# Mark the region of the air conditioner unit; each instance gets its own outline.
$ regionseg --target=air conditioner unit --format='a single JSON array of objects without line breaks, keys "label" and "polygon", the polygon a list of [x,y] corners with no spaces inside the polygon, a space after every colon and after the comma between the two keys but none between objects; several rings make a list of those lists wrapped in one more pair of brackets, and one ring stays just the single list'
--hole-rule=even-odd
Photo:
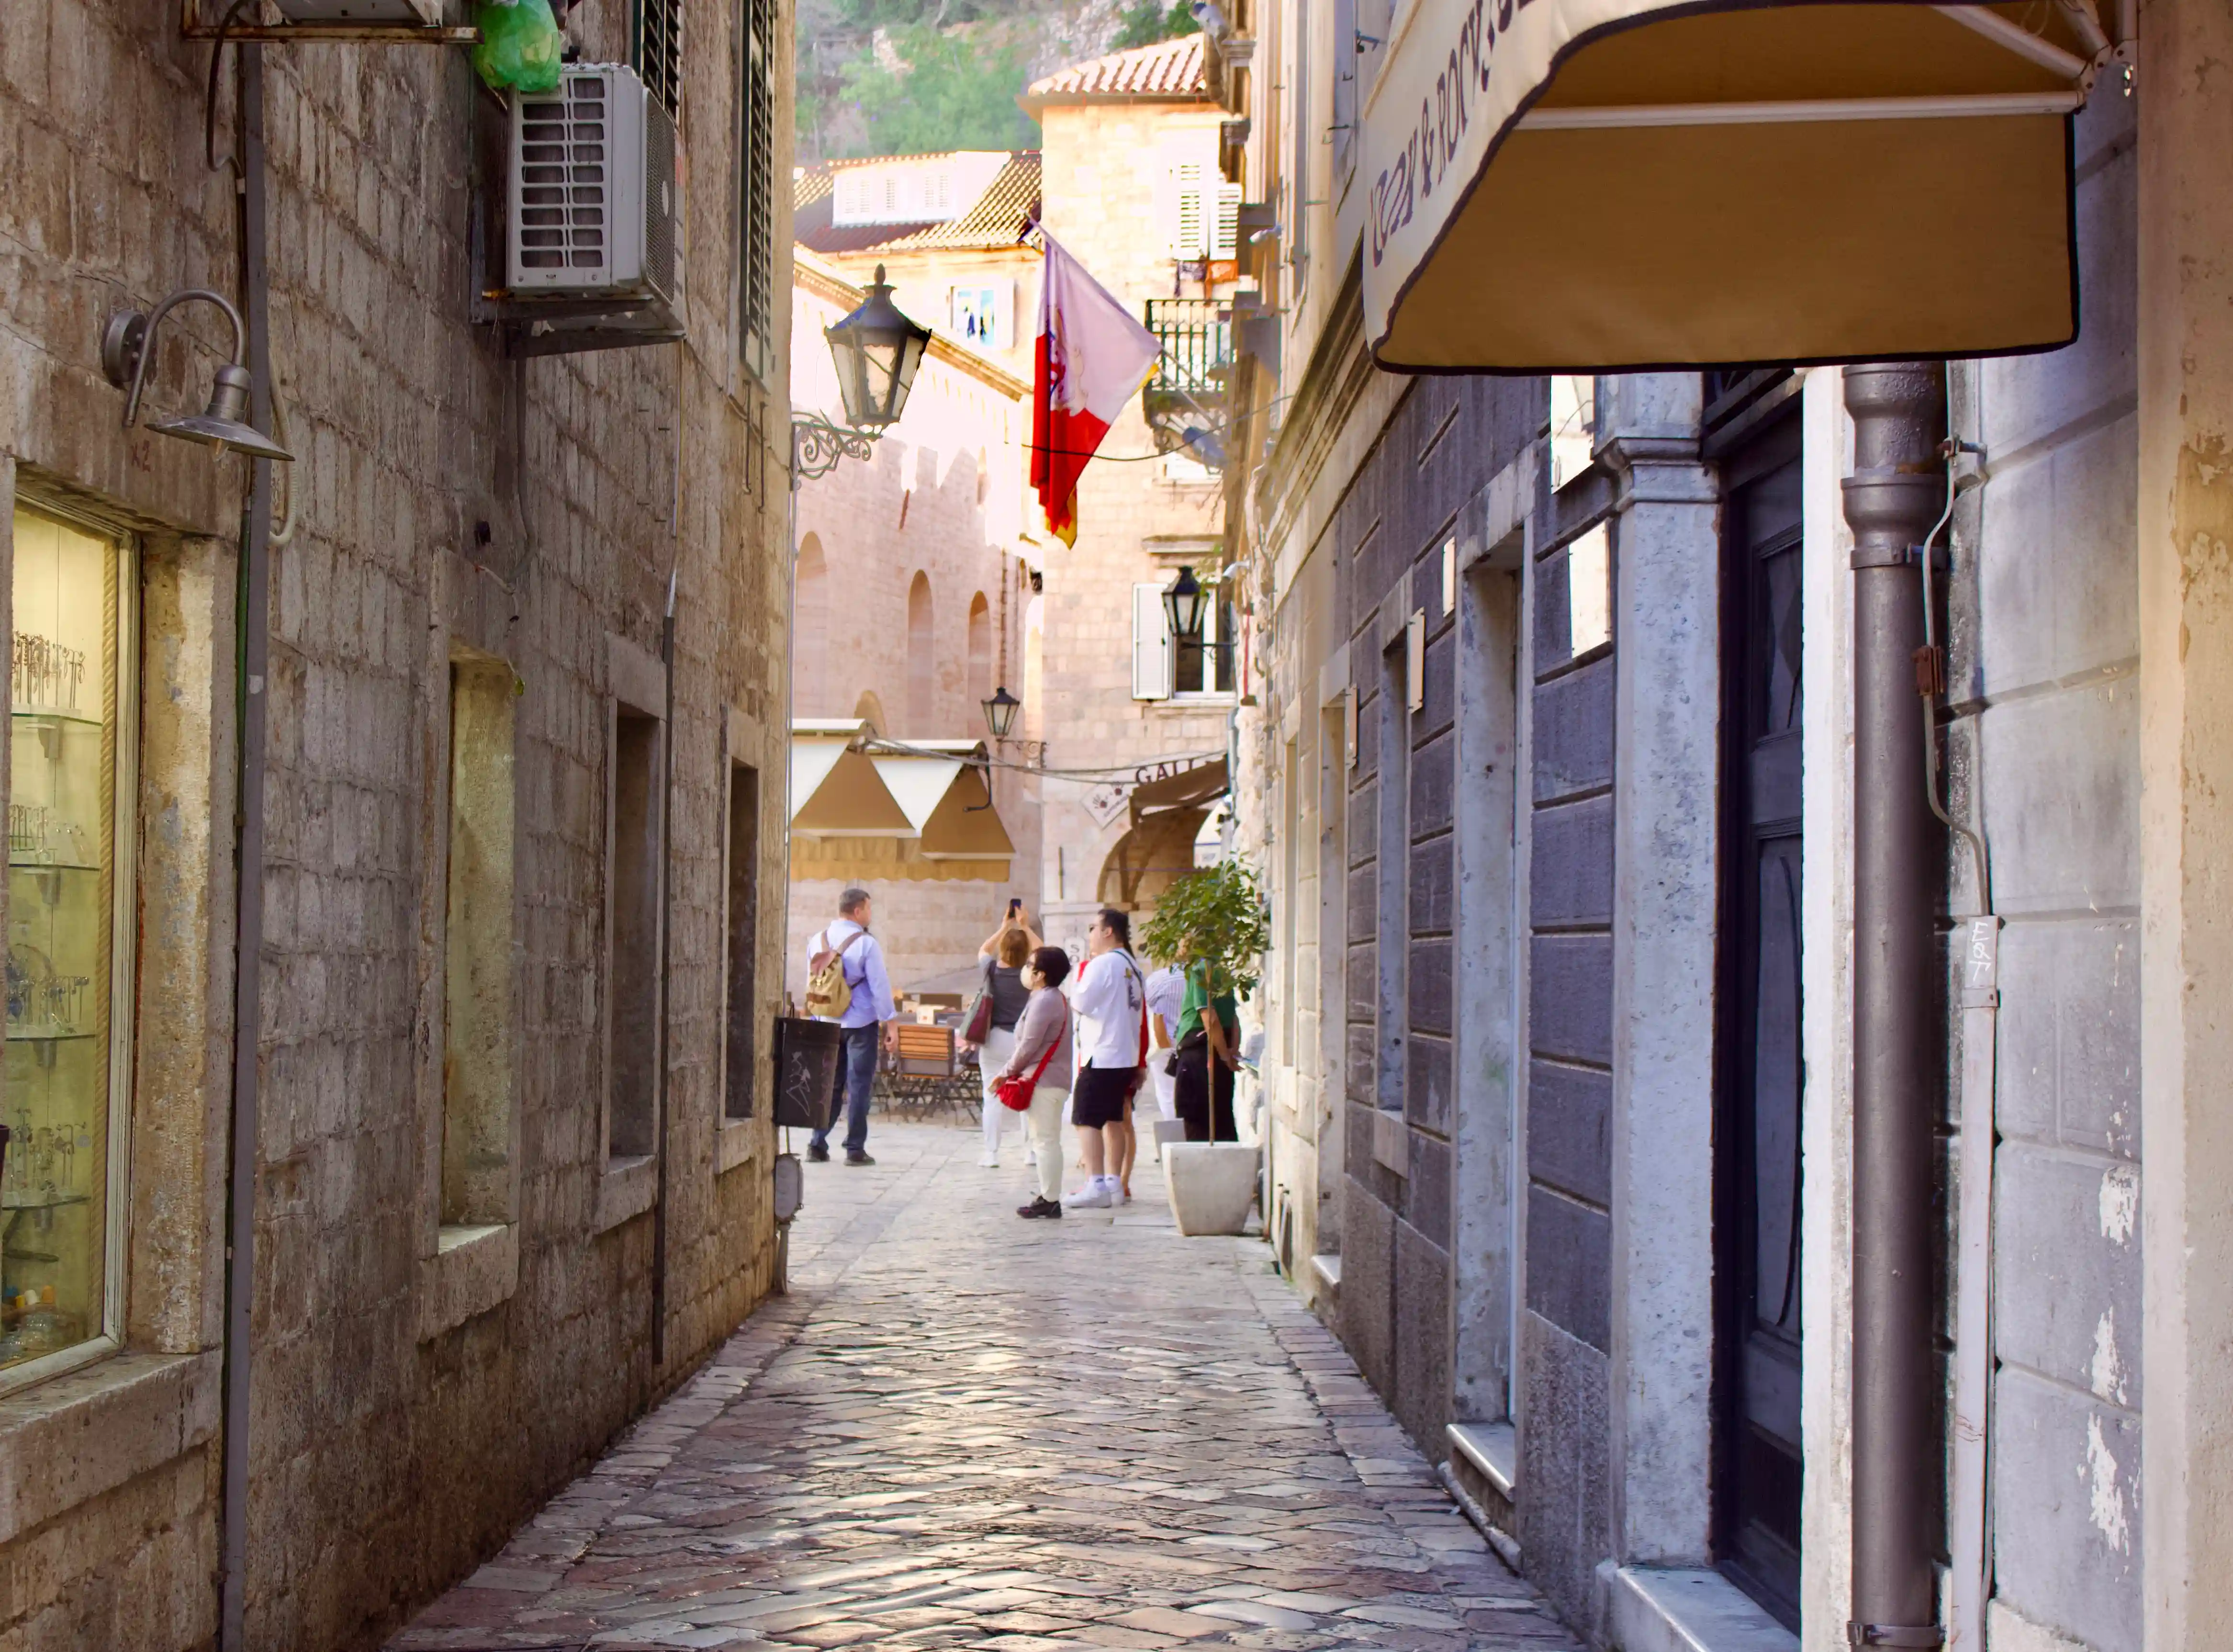
[{"label": "air conditioner unit", "polygon": [[507,286],[514,300],[611,298],[617,310],[631,300],[641,309],[680,315],[681,296],[681,205],[674,124],[631,68],[613,64],[569,64],[552,93],[513,94],[509,177]]},{"label": "air conditioner unit", "polygon": [[442,22],[442,0],[275,0],[280,15],[289,23],[318,24],[397,24],[409,26],[433,26]]}]

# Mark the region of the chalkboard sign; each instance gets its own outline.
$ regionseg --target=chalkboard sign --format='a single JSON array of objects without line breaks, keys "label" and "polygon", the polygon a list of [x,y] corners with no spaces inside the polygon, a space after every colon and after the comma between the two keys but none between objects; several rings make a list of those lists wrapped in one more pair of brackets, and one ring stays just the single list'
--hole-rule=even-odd
[{"label": "chalkboard sign", "polygon": [[832,1119],[836,1074],[841,1050],[841,1029],[836,1023],[797,1018],[777,1018],[775,1024],[774,1120],[778,1126],[819,1130],[826,1128]]}]

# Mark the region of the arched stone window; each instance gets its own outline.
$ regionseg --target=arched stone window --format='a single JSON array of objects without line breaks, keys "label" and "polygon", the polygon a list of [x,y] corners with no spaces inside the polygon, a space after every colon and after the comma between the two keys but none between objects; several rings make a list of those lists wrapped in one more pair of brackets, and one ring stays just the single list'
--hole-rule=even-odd
[{"label": "arched stone window", "polygon": [[993,643],[990,608],[986,595],[980,591],[973,595],[968,615],[967,636],[968,693],[971,710],[990,698],[994,689],[992,682]]},{"label": "arched stone window", "polygon": [[827,561],[817,537],[809,532],[801,543],[795,573],[792,685],[793,714],[806,716],[828,714],[834,708],[827,704],[829,660],[829,599]]},{"label": "arched stone window", "polygon": [[935,658],[933,595],[927,572],[916,571],[908,592],[908,715],[906,720],[908,732],[917,736],[932,736],[938,731],[935,702]]}]

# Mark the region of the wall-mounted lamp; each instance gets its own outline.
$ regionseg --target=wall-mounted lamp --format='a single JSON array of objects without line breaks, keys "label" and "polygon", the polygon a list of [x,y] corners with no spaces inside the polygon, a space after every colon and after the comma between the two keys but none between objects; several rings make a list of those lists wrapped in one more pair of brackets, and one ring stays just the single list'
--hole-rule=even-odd
[{"label": "wall-mounted lamp", "polygon": [[162,299],[150,313],[127,309],[112,313],[105,326],[101,348],[102,368],[111,383],[129,392],[122,425],[127,429],[136,425],[144,381],[160,324],[173,306],[195,299],[219,306],[232,327],[231,360],[217,369],[208,406],[205,413],[152,421],[147,427],[154,432],[277,462],[291,462],[296,455],[256,430],[249,421],[251,377],[240,362],[244,350],[244,328],[238,310],[223,295],[209,289],[182,289]]},{"label": "wall-mounted lamp", "polygon": [[981,704],[989,730],[995,741],[1004,741],[1008,738],[1022,702],[1001,685],[993,695],[983,700]]},{"label": "wall-mounted lamp", "polygon": [[1201,636],[1205,595],[1190,565],[1182,567],[1172,582],[1161,595],[1171,635],[1181,641],[1198,641]]}]

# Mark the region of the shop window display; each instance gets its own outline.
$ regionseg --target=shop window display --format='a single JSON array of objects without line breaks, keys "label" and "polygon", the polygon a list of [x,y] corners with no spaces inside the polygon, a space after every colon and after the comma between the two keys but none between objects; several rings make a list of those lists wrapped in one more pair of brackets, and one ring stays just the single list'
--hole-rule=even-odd
[{"label": "shop window display", "polygon": [[0,1384],[34,1376],[54,1356],[96,1351],[120,1321],[120,1246],[112,1230],[121,1189],[126,1055],[130,853],[119,853],[119,803],[130,772],[128,613],[133,584],[129,550],[111,538],[21,510],[14,514],[14,627],[11,648],[5,1089],[0,1115],[8,1130],[0,1175]]}]

